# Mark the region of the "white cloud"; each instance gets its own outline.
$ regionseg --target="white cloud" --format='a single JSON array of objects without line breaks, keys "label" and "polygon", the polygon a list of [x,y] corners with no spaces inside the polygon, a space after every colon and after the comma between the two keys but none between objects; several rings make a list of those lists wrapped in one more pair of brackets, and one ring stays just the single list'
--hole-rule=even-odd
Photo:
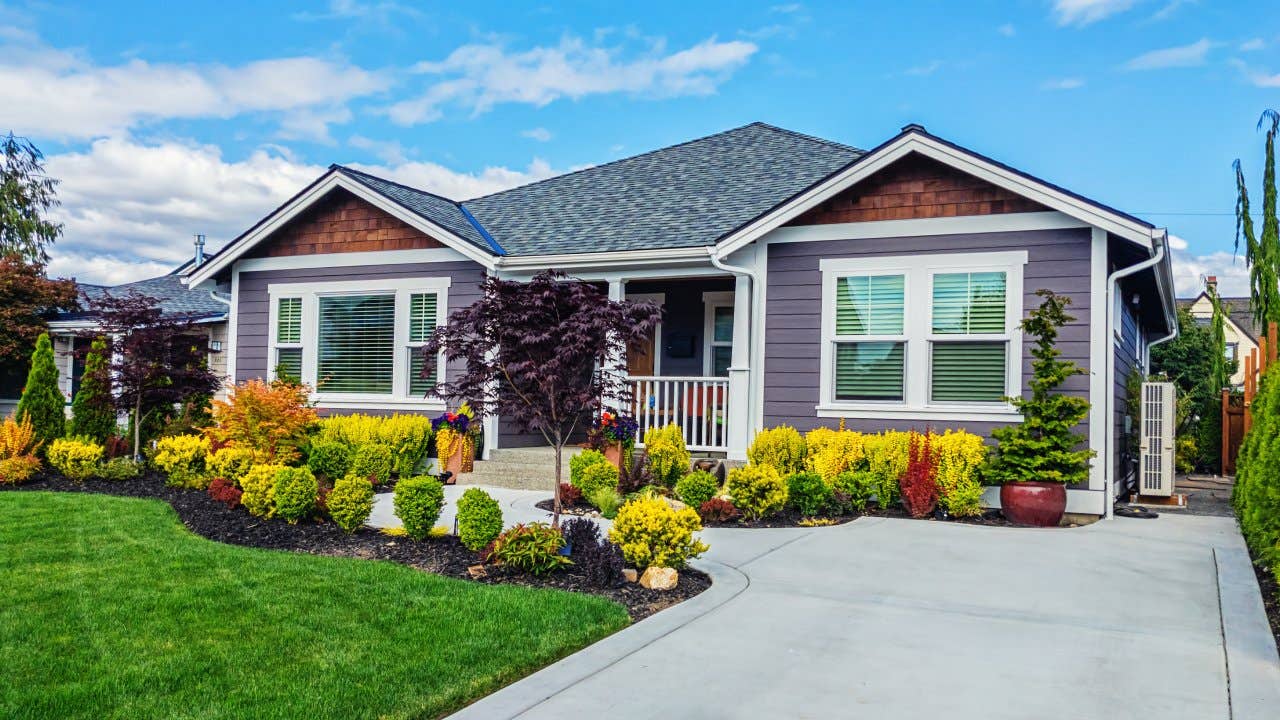
[{"label": "white cloud", "polygon": [[769,8],[771,12],[786,14],[798,12],[804,8],[801,3],[789,3],[787,4],[780,4],[774,5]]},{"label": "white cloud", "polygon": [[1280,87],[1280,73],[1273,74],[1267,71],[1255,70],[1243,61],[1238,59],[1231,59],[1230,63],[1240,69],[1250,83],[1256,87],[1263,88],[1275,88]]},{"label": "white cloud", "polygon": [[1181,67],[1190,67],[1204,64],[1208,51],[1213,47],[1213,43],[1205,37],[1194,43],[1151,51],[1133,58],[1124,64],[1124,69],[1132,71],[1139,71]]},{"label": "white cloud", "polygon": [[1068,90],[1077,89],[1083,87],[1086,83],[1084,79],[1076,77],[1068,77],[1066,78],[1054,79],[1046,81],[1041,85],[1041,89],[1046,90]]},{"label": "white cloud", "polygon": [[1266,42],[1261,38],[1253,38],[1240,44],[1238,48],[1241,52],[1252,52],[1261,50],[1266,47]]},{"label": "white cloud", "polygon": [[28,37],[0,45],[0,87],[4,87],[5,102],[0,103],[0,125],[21,133],[64,139],[82,139],[121,134],[145,122],[176,118],[229,118],[243,113],[292,111],[302,113],[319,108],[308,117],[299,116],[286,131],[296,136],[325,136],[323,116],[341,117],[339,108],[349,99],[381,91],[389,85],[389,77],[348,64],[311,57],[273,58],[237,66],[152,63],[137,59],[111,66],[98,65],[77,54],[53,48]]},{"label": "white cloud", "polygon": [[1129,10],[1135,4],[1135,0],[1055,0],[1053,4],[1053,14],[1058,25],[1081,27],[1094,23],[1116,14]]},{"label": "white cloud", "polygon": [[997,27],[997,32],[1004,37],[1014,37],[1016,34],[1016,27],[1011,23],[1006,23]]},{"label": "white cloud", "polygon": [[480,114],[502,103],[521,103],[542,106],[561,98],[577,99],[594,94],[619,93],[655,97],[667,97],[710,94],[759,49],[754,43],[738,40],[720,42],[714,37],[682,50],[668,53],[660,40],[638,57],[624,59],[622,49],[589,45],[579,38],[567,36],[556,46],[541,46],[513,53],[501,44],[472,44],[459,47],[443,60],[417,63],[412,72],[434,79],[418,97],[392,104],[386,111],[393,121],[404,126],[439,119],[445,106],[459,106]]},{"label": "white cloud", "polygon": [[385,162],[392,165],[398,165],[407,162],[408,153],[402,144],[398,141],[379,141],[359,135],[354,135],[348,139],[348,144],[353,147],[370,151]]},{"label": "white cloud", "polygon": [[346,21],[359,20],[372,20],[382,23],[388,22],[393,16],[400,15],[417,18],[423,14],[416,8],[395,2],[358,2],[354,0],[331,0],[327,11],[321,12],[304,11],[293,14],[294,19],[305,21],[340,20]]},{"label": "white cloud", "polygon": [[1182,7],[1189,4],[1194,4],[1199,0],[1169,0],[1165,5],[1151,16],[1151,21],[1159,22],[1170,18]]},{"label": "white cloud", "polygon": [[1219,251],[1203,255],[1193,255],[1186,252],[1186,242],[1180,248],[1175,245],[1171,236],[1172,258],[1172,266],[1176,296],[1181,297],[1194,297],[1203,289],[1205,277],[1212,275],[1218,277],[1218,289],[1221,296],[1236,297],[1249,296],[1249,275],[1243,257],[1236,256],[1229,252]]},{"label": "white cloud", "polygon": [[[119,283],[165,273],[191,256],[193,234],[207,234],[211,251],[224,245],[323,173],[325,169],[264,148],[237,162],[225,160],[217,146],[167,142],[144,144],[127,138],[99,139],[83,151],[48,156],[48,173],[63,180],[58,191],[63,203],[56,216],[65,223],[64,237],[51,248],[51,272],[93,283]],[[459,200],[485,194],[557,174],[545,161],[535,160],[524,171],[493,166],[476,173],[459,172],[433,163],[402,162],[386,165],[352,165],[369,172]]]},{"label": "white cloud", "polygon": [[551,140],[553,136],[550,131],[543,127],[536,127],[520,132],[521,136],[535,140],[539,142],[547,142]]},{"label": "white cloud", "polygon": [[943,62],[939,60],[934,60],[925,64],[908,68],[901,72],[903,75],[914,76],[930,76],[943,66]]}]

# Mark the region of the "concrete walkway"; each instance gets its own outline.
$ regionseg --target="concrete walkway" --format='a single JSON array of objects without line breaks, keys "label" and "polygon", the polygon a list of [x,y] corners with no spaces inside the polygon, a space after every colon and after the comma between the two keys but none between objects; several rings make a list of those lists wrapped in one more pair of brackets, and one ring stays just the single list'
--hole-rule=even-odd
[{"label": "concrete walkway", "polygon": [[[716,580],[711,591],[664,611],[471,705],[455,718],[846,718],[1230,718],[1238,720],[1280,717],[1280,665],[1238,531],[1232,519],[1165,515],[1157,520],[1117,519],[1074,530],[1028,530],[867,518],[838,527],[776,530],[708,530],[703,535],[713,548],[701,564]],[[513,515],[532,505],[519,495],[503,499]]]}]

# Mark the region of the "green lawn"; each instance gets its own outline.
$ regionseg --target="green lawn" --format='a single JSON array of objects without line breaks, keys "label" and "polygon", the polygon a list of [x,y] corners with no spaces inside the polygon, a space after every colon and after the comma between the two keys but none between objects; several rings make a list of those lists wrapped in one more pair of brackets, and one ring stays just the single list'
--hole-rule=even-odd
[{"label": "green lawn", "polygon": [[191,535],[163,502],[77,494],[0,492],[0,718],[286,718],[433,717],[458,707],[628,624],[625,608],[597,597],[546,590],[485,586],[431,575],[390,563],[310,556],[222,545]]}]

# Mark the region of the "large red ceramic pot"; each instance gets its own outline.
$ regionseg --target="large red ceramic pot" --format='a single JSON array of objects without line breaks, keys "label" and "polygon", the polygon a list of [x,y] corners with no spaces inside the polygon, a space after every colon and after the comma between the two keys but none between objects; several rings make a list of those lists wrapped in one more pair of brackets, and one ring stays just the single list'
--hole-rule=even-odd
[{"label": "large red ceramic pot", "polygon": [[1055,527],[1059,525],[1066,508],[1066,490],[1064,484],[1047,482],[1015,482],[1002,485],[1000,493],[1002,511],[1006,518],[1016,524],[1037,527]]}]

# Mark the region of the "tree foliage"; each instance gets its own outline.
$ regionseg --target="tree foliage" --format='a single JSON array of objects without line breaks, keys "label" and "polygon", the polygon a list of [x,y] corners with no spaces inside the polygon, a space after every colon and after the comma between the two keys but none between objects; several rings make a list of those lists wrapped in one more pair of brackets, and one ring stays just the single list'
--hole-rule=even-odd
[{"label": "tree foliage", "polygon": [[1087,481],[1092,449],[1080,449],[1087,438],[1074,430],[1089,412],[1089,403],[1085,398],[1061,394],[1058,389],[1071,376],[1086,373],[1073,362],[1061,359],[1061,352],[1055,345],[1060,328],[1075,319],[1065,312],[1071,299],[1041,288],[1036,294],[1044,299],[1022,322],[1020,327],[1025,335],[1035,339],[1030,398],[1009,398],[1024,418],[1021,423],[995,430],[991,433],[998,443],[989,476],[1000,482],[1032,481],[1074,483]]},{"label": "tree foliage", "polygon": [[72,408],[71,435],[89,437],[101,443],[114,434],[117,426],[117,414],[113,403],[110,374],[107,367],[107,345],[104,338],[98,337],[93,340],[85,357],[84,370],[80,385],[73,399]]},{"label": "tree foliage", "polygon": [[[216,424],[209,432],[218,441],[252,451],[257,462],[286,463],[296,460],[300,453],[299,448],[306,442],[308,429],[317,421],[317,413],[308,403],[309,387],[282,381],[267,383],[254,379],[237,385],[227,401],[217,400],[213,401],[213,418]],[[343,466],[348,463],[344,455]]]},{"label": "tree foliage", "polygon": [[0,140],[0,255],[16,254],[28,262],[42,265],[48,261],[47,248],[62,234],[62,224],[48,218],[48,211],[61,205],[56,196],[56,187],[59,181],[45,174],[42,153],[28,140],[10,133]]},{"label": "tree foliage", "polygon": [[1229,384],[1229,378],[1236,370],[1236,362],[1225,358],[1225,311],[1215,291],[1209,295],[1214,308],[1214,317],[1207,325],[1198,321],[1186,307],[1178,310],[1179,333],[1175,339],[1151,348],[1152,373],[1164,376],[1176,386],[1180,407],[1189,407],[1178,427],[1179,436],[1196,438],[1195,464],[1202,469],[1213,471],[1220,463],[1221,433],[1221,390]]},{"label": "tree foliage", "polygon": [[523,283],[488,277],[482,285],[482,297],[470,306],[453,312],[446,324],[438,328],[422,352],[430,359],[442,351],[447,361],[461,361],[466,367],[434,390],[452,403],[469,402],[480,414],[497,414],[511,419],[519,429],[539,433],[556,452],[555,515],[559,518],[562,449],[576,430],[590,421],[606,396],[615,402],[628,392],[620,363],[627,344],[644,339],[660,319],[660,308],[652,303],[614,302],[594,285],[548,270]]},{"label": "tree foliage", "polygon": [[1234,162],[1237,189],[1235,250],[1239,251],[1241,237],[1245,239],[1245,256],[1250,272],[1252,307],[1256,323],[1264,327],[1270,322],[1280,322],[1280,221],[1277,217],[1277,197],[1275,155],[1275,139],[1280,127],[1280,114],[1273,110],[1266,110],[1259,119],[1258,130],[1270,124],[1266,132],[1263,186],[1263,229],[1260,237],[1256,235],[1242,164],[1238,158]]},{"label": "tree foliage", "polygon": [[58,386],[58,374],[51,341],[47,333],[39,336],[31,361],[31,367],[16,412],[17,419],[30,421],[34,429],[36,440],[45,446],[64,435],[65,427],[65,398]]},{"label": "tree foliage", "polygon": [[207,361],[208,345],[206,332],[193,324],[191,318],[164,314],[157,299],[134,291],[118,295],[107,293],[90,301],[90,311],[98,323],[92,334],[110,338],[106,367],[115,382],[114,404],[117,409],[130,414],[133,428],[135,458],[141,450],[142,425],[158,417],[167,418],[175,412],[175,407],[212,394],[219,386],[219,378],[209,369]]},{"label": "tree foliage", "polygon": [[77,307],[75,286],[71,280],[51,280],[46,277],[44,265],[31,262],[13,252],[0,255],[0,372],[12,377],[22,378],[37,339],[47,328],[47,321],[59,311],[73,310]]}]

